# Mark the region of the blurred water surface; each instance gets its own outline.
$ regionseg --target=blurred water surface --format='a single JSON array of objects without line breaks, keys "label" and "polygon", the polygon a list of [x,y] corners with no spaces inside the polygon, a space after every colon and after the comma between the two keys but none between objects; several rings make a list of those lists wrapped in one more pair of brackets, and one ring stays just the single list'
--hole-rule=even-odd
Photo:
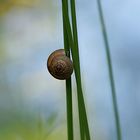
[{"label": "blurred water surface", "polygon": [[[66,139],[66,118],[65,95],[65,85],[64,81],[55,80],[48,72],[46,68],[46,61],[49,54],[54,50],[59,48],[63,48],[63,36],[61,10],[61,1],[51,0],[19,0],[2,0],[0,3],[0,139],[5,140],[43,140]],[[140,30],[139,26],[140,22],[138,15],[140,11],[140,1],[136,0],[112,1],[110,0],[106,2],[102,1],[106,24],[109,38],[115,81],[123,135],[123,140],[136,140],[140,139],[140,113],[139,109],[140,101],[140,97],[139,93],[140,89],[140,73],[139,75],[140,67],[140,39]],[[80,54],[82,76],[85,98],[90,125],[91,135],[97,140],[116,140],[116,134],[111,96],[106,57],[103,39],[101,31],[99,18],[96,0],[91,0],[88,2],[85,0],[77,0],[77,13]],[[75,113],[77,110],[76,105],[76,88],[74,82],[74,97]],[[77,125],[75,130],[76,138],[78,140],[78,128]],[[76,114],[75,116],[75,124],[77,124]]]}]

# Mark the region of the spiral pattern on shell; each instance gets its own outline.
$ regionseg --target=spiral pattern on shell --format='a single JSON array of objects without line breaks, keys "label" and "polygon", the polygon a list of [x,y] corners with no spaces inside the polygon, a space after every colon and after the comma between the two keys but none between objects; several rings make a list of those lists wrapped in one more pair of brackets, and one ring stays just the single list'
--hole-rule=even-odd
[{"label": "spiral pattern on shell", "polygon": [[49,56],[47,63],[47,66],[49,71],[51,75],[57,79],[62,80],[70,78],[70,77],[73,72],[73,64],[69,57],[66,56],[65,53],[64,49],[60,49],[55,51]]}]

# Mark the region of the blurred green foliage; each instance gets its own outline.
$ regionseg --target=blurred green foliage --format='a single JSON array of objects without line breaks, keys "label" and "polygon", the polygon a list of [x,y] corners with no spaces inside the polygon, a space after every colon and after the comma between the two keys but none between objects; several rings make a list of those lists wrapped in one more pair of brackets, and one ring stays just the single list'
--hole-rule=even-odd
[{"label": "blurred green foliage", "polygon": [[0,139],[5,140],[16,140],[20,139],[27,140],[48,140],[50,135],[53,129],[54,130],[55,130],[54,126],[55,118],[56,120],[56,115],[53,115],[48,118],[48,119],[40,117],[36,118],[32,116],[25,117],[24,115],[24,118],[22,113],[22,116],[19,116],[19,113],[18,116],[14,115],[15,116],[11,116],[11,114],[9,114],[11,118],[11,120],[7,121],[6,119],[5,122],[0,122]]},{"label": "blurred green foliage", "polygon": [[[20,53],[23,53],[22,49],[24,50],[30,46],[33,48],[34,46],[30,45],[26,46],[26,41],[23,49],[18,43],[13,47],[11,44],[13,43],[13,40],[10,40],[9,36],[15,37],[15,43],[25,32],[19,33],[20,28],[16,30],[16,26],[14,27],[9,23],[7,24],[8,21],[13,22],[15,21],[12,17],[15,13],[11,14],[14,10],[16,14],[21,11],[26,14],[28,10],[29,14],[36,13],[30,16],[36,16],[37,11],[42,18],[40,12],[44,12],[44,16],[43,20],[46,22],[48,20],[44,20],[47,11],[51,11],[48,18],[52,19],[55,15],[53,11],[57,10],[51,0],[46,0],[48,1],[42,0],[0,0],[0,140],[45,140],[61,139],[65,138],[65,133],[66,132],[58,129],[66,129],[64,128],[59,128],[55,125],[57,114],[48,111],[45,115],[41,115],[45,113],[40,113],[37,108],[35,111],[30,107],[28,99],[28,95],[30,95],[30,91],[27,93],[25,93],[23,85],[20,85],[21,80],[24,73],[30,71],[29,66],[25,71],[24,62],[26,61],[23,59],[28,57],[26,56],[21,56],[17,50],[21,48]],[[35,67],[32,71],[33,76],[36,71]],[[39,15],[37,19],[41,22]],[[33,53],[37,51],[36,49],[33,49]],[[16,21],[16,24],[18,21],[18,17],[17,17]],[[64,132],[64,134],[61,135],[61,132]],[[48,21],[51,23],[51,20]],[[24,13],[22,16],[24,17]],[[21,42],[25,40],[23,39]]]}]

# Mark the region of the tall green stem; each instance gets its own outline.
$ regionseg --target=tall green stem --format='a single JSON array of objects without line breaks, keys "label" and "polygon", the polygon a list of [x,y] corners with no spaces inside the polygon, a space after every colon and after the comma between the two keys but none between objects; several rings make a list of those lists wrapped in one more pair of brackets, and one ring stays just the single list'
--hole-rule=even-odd
[{"label": "tall green stem", "polygon": [[[67,126],[68,136],[68,140],[73,140],[73,115],[72,100],[72,89],[71,78],[70,78],[66,80],[66,94],[67,110]],[[69,48],[70,44],[69,46],[68,35],[66,29],[66,24],[64,20],[64,12],[62,7],[63,19],[63,30],[64,42],[64,46],[66,55],[70,58],[70,46]],[[68,11],[68,3],[66,3],[66,7],[65,7]]]},{"label": "tall green stem", "polygon": [[109,74],[110,82],[111,86],[112,96],[114,111],[115,116],[116,128],[118,140],[122,140],[121,130],[120,121],[118,109],[117,100],[116,94],[115,85],[113,74],[112,64],[110,51],[108,39],[106,28],[105,24],[104,19],[102,8],[101,1],[99,0],[97,0],[99,13],[101,24],[103,36],[105,45],[105,49],[106,51],[108,64]]},{"label": "tall green stem", "polygon": [[77,81],[77,88],[79,89],[78,92],[78,97],[79,105],[82,104],[82,108],[81,112],[82,111],[81,115],[83,115],[83,118],[82,118],[84,121],[83,120],[86,138],[88,140],[90,140],[90,134],[89,130],[88,121],[87,117],[85,104],[84,101],[83,93],[82,88],[81,77],[80,66],[79,53],[78,36],[77,27],[76,12],[75,0],[71,0],[71,9],[72,21],[73,35],[74,43],[74,47],[76,51],[72,53],[78,53],[74,55],[77,55],[77,68],[78,66],[77,70],[78,76],[76,77]]},{"label": "tall green stem", "polygon": [[[71,26],[68,11],[67,6],[68,0],[62,0],[62,4],[63,14],[63,19],[66,26],[66,32],[68,36],[68,41],[71,48],[73,62],[75,74],[77,87],[78,104],[79,116],[80,128],[80,132],[81,140],[90,140],[90,137],[88,123],[86,111],[86,107],[85,106],[83,94],[82,87],[81,79],[80,66],[79,56],[78,41],[77,31],[76,18],[75,5],[75,1],[71,1],[72,23],[72,29]],[[73,28],[73,33],[72,31]]]},{"label": "tall green stem", "polygon": [[67,126],[68,132],[68,140],[73,140],[73,116],[72,101],[72,91],[71,82],[71,78],[67,80],[66,81],[66,93],[67,107],[67,124],[68,128]]},{"label": "tall green stem", "polygon": [[[62,4],[63,18],[63,22],[65,23],[66,27],[66,33],[68,34],[68,38],[69,44],[71,47],[75,45],[74,44],[72,34],[70,22],[69,17],[67,6],[68,1],[66,0],[62,0]],[[84,135],[83,137],[84,132],[83,128],[84,128],[81,121],[80,122],[80,130],[81,140],[84,140]],[[76,63],[74,63],[78,61],[77,60],[76,61],[74,56],[73,58],[73,52],[72,55],[73,59],[74,58],[73,62],[74,68],[75,71],[76,67]],[[79,109],[79,115],[81,111]]]}]

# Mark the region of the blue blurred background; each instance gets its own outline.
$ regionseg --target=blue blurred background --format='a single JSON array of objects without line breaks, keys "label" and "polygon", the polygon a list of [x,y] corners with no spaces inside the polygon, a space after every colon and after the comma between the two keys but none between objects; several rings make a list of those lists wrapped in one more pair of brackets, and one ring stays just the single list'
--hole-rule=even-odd
[{"label": "blue blurred background", "polygon": [[[65,82],[56,80],[49,74],[46,68],[46,62],[49,54],[53,51],[59,48],[63,48],[63,38],[61,5],[61,1],[53,0],[1,0],[0,3],[0,140],[53,140],[58,139],[67,140],[66,119]],[[140,9],[140,1],[136,0],[117,0],[119,1],[112,0],[106,1],[102,0],[103,9],[106,23],[110,46],[118,101],[121,122],[121,126],[123,135],[123,140],[140,140],[140,112],[139,108],[140,104],[140,96],[139,94],[140,88],[140,23],[139,15]],[[92,139],[97,140],[116,140],[116,132],[115,127],[111,93],[104,43],[102,35],[96,0],[76,0],[77,11],[77,15],[79,42],[79,46],[81,67],[83,86]],[[78,140],[79,136],[78,131],[76,92],[76,88],[73,74],[73,95],[74,105],[75,139]]]}]

